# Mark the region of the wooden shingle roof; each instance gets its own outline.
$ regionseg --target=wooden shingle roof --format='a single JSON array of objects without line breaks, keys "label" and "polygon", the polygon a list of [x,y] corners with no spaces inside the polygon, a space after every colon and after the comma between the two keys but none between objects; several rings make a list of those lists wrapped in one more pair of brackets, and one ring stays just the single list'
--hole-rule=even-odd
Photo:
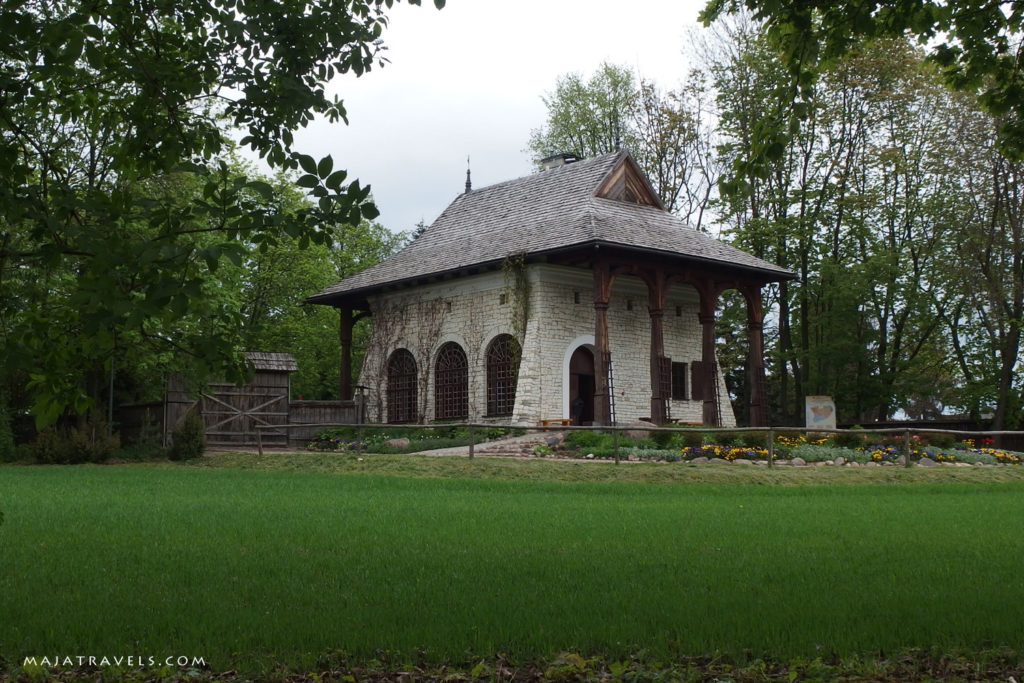
[{"label": "wooden shingle roof", "polygon": [[254,370],[259,371],[293,372],[298,370],[298,365],[295,357],[291,354],[287,353],[265,352],[250,352],[244,352],[245,359],[252,365]]},{"label": "wooden shingle roof", "polygon": [[422,279],[497,264],[512,255],[540,256],[595,246],[612,246],[749,272],[769,282],[791,278],[789,271],[757,258],[695,230],[659,206],[607,198],[601,195],[626,165],[632,179],[650,187],[628,152],[618,152],[549,169],[532,175],[474,190],[458,196],[426,231],[397,254],[308,298],[308,302],[330,304],[349,298],[362,297],[388,286],[409,284]]}]

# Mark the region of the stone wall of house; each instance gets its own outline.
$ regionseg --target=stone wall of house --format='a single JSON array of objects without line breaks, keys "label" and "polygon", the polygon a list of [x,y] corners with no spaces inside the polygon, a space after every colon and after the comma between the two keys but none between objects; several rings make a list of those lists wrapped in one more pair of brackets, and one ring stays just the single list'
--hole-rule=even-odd
[{"label": "stone wall of house", "polygon": [[[419,373],[418,392],[420,418],[429,421],[435,416],[433,370],[439,348],[450,340],[464,348],[469,366],[469,420],[486,422],[486,348],[499,334],[514,334],[515,301],[501,272],[491,272],[383,295],[371,301],[374,329],[359,382],[367,388],[369,420],[386,420],[386,374],[388,357],[397,348],[407,348],[416,359]],[[569,417],[568,364],[572,352],[582,344],[592,347],[594,330],[593,279],[588,270],[540,264],[527,267],[529,315],[522,344],[522,359],[512,423],[535,424],[541,419]],[[609,338],[613,365],[616,417],[620,424],[650,415],[650,331],[646,285],[636,277],[619,277],[613,288],[609,311]],[[678,285],[669,292],[664,320],[665,351],[674,361],[690,363],[700,358],[700,328],[697,317],[697,294],[691,287]],[[700,401],[672,401],[671,418],[700,423],[703,414]],[[718,380],[724,424],[736,424],[721,375]]]},{"label": "stone wall of house", "polygon": [[486,349],[496,336],[512,333],[512,307],[506,292],[504,275],[498,271],[384,295],[371,300],[373,331],[360,376],[360,384],[367,388],[369,421],[386,421],[386,393],[387,363],[391,353],[400,348],[408,349],[416,360],[419,377],[418,400],[420,421],[431,421],[435,416],[433,370],[440,347],[448,342],[458,343],[466,353],[469,370],[469,421],[486,421]]},{"label": "stone wall of house", "polygon": [[[515,419],[532,424],[540,419],[566,417],[570,414],[568,390],[564,380],[572,352],[582,344],[592,348],[594,332],[593,279],[590,271],[539,264],[531,269],[531,313],[524,344],[524,365],[521,369]],[[622,276],[615,279],[608,312],[609,344],[612,358],[616,419],[619,424],[650,416],[650,323],[647,287],[638,277]],[[698,296],[691,286],[676,285],[669,291],[664,316],[664,351],[673,361],[690,363],[701,358],[701,332],[698,320]],[[698,401],[671,401],[671,419],[699,423],[702,419],[702,403]],[[719,383],[723,423],[734,427],[735,422],[723,377],[720,372]],[[536,397],[529,403],[520,403],[519,396]],[[529,368],[525,367],[526,359],[540,359]]]}]

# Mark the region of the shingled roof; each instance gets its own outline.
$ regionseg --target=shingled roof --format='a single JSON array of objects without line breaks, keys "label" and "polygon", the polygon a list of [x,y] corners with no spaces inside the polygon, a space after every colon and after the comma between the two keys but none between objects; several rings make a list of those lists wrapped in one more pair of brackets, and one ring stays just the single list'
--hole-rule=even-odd
[{"label": "shingled roof", "polygon": [[245,357],[256,371],[270,371],[293,372],[298,370],[298,365],[294,355],[287,353],[263,352],[244,352]]},{"label": "shingled roof", "polygon": [[[792,278],[792,273],[697,231],[661,208],[648,183],[628,152],[623,151],[556,167],[532,175],[474,190],[458,196],[426,231],[397,254],[308,298],[311,303],[333,304],[346,299],[365,296],[383,288],[500,263],[510,255],[540,256],[600,245],[605,245],[746,271],[770,282]],[[625,170],[640,184],[639,193],[647,195],[647,204],[608,198],[607,185]]]}]

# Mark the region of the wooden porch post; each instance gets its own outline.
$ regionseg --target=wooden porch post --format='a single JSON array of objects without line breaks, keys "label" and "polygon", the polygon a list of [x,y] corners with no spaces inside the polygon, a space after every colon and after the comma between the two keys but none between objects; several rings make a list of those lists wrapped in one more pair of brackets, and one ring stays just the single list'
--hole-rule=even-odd
[{"label": "wooden porch post", "polygon": [[699,321],[702,328],[702,360],[701,365],[703,376],[703,407],[702,420],[705,425],[714,426],[720,426],[720,413],[718,403],[718,376],[715,352],[715,311],[718,299],[718,293],[712,282],[707,282],[697,287],[700,297]]},{"label": "wooden porch post", "polygon": [[339,307],[340,318],[339,331],[339,339],[341,351],[339,389],[339,400],[351,400],[353,396],[352,383],[351,360],[352,333],[354,324],[352,307]]},{"label": "wooden porch post", "polygon": [[664,383],[662,361],[664,354],[664,309],[667,292],[665,272],[658,270],[647,284],[649,289],[649,311],[651,327],[650,361],[651,394],[650,411],[651,419],[654,424],[661,425],[667,421],[666,406],[666,400],[670,397],[664,395],[663,387]]},{"label": "wooden porch post", "polygon": [[753,286],[742,289],[747,302],[748,322],[748,394],[749,398],[748,413],[749,426],[768,426],[767,405],[764,387],[763,328],[763,313],[760,286]]},{"label": "wooden porch post", "polygon": [[608,335],[608,313],[611,285],[611,277],[609,265],[604,259],[595,260],[593,268],[594,278],[595,340],[594,366],[595,372],[594,423],[600,425],[608,425],[610,421],[609,389],[608,380],[608,361],[610,357],[610,347]]}]

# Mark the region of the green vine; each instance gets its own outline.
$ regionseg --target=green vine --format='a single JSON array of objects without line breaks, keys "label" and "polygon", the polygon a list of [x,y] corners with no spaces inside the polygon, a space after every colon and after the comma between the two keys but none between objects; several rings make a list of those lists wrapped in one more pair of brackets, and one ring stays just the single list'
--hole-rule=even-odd
[{"label": "green vine", "polygon": [[520,253],[507,256],[502,265],[502,270],[504,278],[504,286],[503,291],[511,305],[510,322],[513,335],[520,344],[524,344],[527,324],[530,312],[529,308],[530,284],[527,275],[525,254]]}]

